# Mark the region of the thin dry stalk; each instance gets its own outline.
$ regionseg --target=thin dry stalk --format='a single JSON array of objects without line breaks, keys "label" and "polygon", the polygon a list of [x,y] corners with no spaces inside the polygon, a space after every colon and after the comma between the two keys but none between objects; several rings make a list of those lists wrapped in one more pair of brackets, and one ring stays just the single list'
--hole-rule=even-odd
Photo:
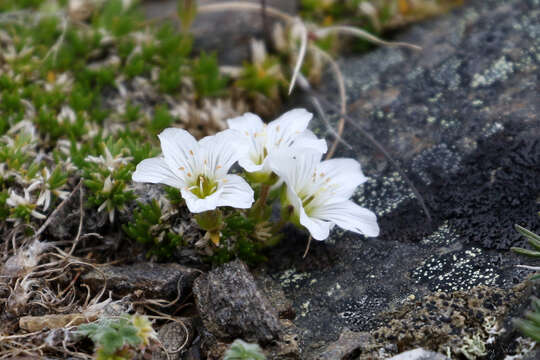
[{"label": "thin dry stalk", "polygon": [[79,181],[79,182],[71,192],[56,208],[49,216],[47,219],[38,230],[34,235],[33,239],[37,239],[46,229],[52,221],[58,214],[60,211],[76,192],[77,190],[81,188],[82,184],[82,180]]},{"label": "thin dry stalk", "polygon": [[[318,54],[331,65],[331,68],[333,72],[338,88],[340,100],[340,109],[342,114],[347,114],[347,105],[346,92],[345,85],[342,73],[336,61],[327,53],[316,46],[312,46],[311,50]],[[341,115],[338,124],[337,135],[331,147],[326,156],[326,160],[332,158],[337,148],[339,141],[342,137],[343,132],[345,127],[345,118]]]}]

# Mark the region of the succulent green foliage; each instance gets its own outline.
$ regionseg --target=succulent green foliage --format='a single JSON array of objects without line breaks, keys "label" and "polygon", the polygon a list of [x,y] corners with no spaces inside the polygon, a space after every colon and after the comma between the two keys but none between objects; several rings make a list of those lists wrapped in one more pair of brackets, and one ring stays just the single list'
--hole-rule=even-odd
[{"label": "succulent green foliage", "polygon": [[97,27],[104,28],[112,32],[113,35],[118,36],[126,35],[136,29],[137,23],[143,20],[142,14],[139,14],[136,7],[125,8],[122,0],[110,0],[105,2],[103,7],[99,13],[92,19],[93,25]]},{"label": "succulent green foliage", "polygon": [[240,213],[234,213],[231,215],[224,217],[224,227],[222,230],[222,236],[225,240],[229,239],[230,245],[226,246],[222,246],[217,249],[211,259],[213,263],[222,264],[237,258],[241,259],[249,264],[256,264],[265,261],[266,257],[262,253],[267,245],[262,241],[254,237],[256,234],[256,221]]},{"label": "succulent green foliage", "polygon": [[82,335],[88,337],[94,342],[96,350],[96,359],[105,360],[113,360],[132,359],[135,355],[135,350],[141,345],[148,345],[149,341],[155,334],[150,323],[146,317],[137,315],[126,315],[118,318],[104,318],[92,323],[86,324],[79,326],[77,332]]},{"label": "succulent green foliage", "polygon": [[169,229],[166,222],[162,217],[162,213],[160,205],[157,200],[153,199],[149,204],[138,203],[138,208],[133,213],[133,222],[123,225],[124,232],[131,238],[136,241],[149,247],[148,256],[155,256],[158,258],[166,258],[171,257],[177,247],[183,244],[182,236],[177,234]]},{"label": "succulent green foliage", "polygon": [[250,97],[258,96],[256,94],[262,94],[271,99],[278,99],[282,90],[284,90],[288,84],[281,72],[278,58],[273,56],[269,56],[260,64],[245,62],[243,66],[243,70],[241,76],[236,83],[239,88],[245,90]]},{"label": "succulent green foliage", "polygon": [[[522,332],[524,334],[539,343],[540,339],[540,299],[536,298],[532,298],[532,311],[527,312],[525,315],[525,319],[519,319],[515,321],[516,325]],[[532,247],[534,249],[528,249],[513,247],[511,250],[519,254],[534,258],[540,258],[540,236],[527,229],[516,224],[515,227],[518,232],[525,236],[528,242]],[[540,273],[538,273],[531,278],[531,280],[536,280],[540,279]]]},{"label": "succulent green foliage", "polygon": [[[532,247],[534,249],[528,249],[516,247],[512,247],[511,250],[519,254],[534,258],[540,258],[540,236],[527,229],[516,224],[515,227],[518,232],[525,236],[528,242]],[[540,272],[531,278],[531,280],[535,280],[540,279]]]},{"label": "succulent green foliage", "polygon": [[[189,236],[180,236],[174,225],[174,211],[169,207],[136,204],[132,174],[139,162],[159,154],[159,142],[155,135],[167,127],[184,125],[198,130],[198,137],[221,129],[225,115],[235,115],[237,102],[243,108],[245,98],[269,97],[279,99],[286,84],[278,57],[268,57],[263,65],[245,71],[237,82],[221,74],[217,57],[213,54],[192,54],[192,38],[187,29],[196,13],[196,3],[189,0],[178,1],[178,11],[185,27],[181,32],[171,21],[147,22],[135,1],[133,6],[122,0],[92,2],[92,7],[84,19],[75,18],[67,8],[69,0],[0,0],[0,10],[16,12],[3,15],[0,25],[3,49],[0,79],[0,219],[8,225],[29,222],[35,229],[81,179],[84,185],[85,205],[91,213],[107,214],[111,224],[123,229],[129,237],[148,246],[150,255],[162,258],[172,255],[176,247],[185,245]],[[259,254],[267,244],[256,236],[259,231],[245,213],[242,219],[230,218],[221,230],[227,244],[214,255],[222,261],[239,256],[252,263],[264,260]],[[184,203],[177,189],[166,188],[167,197],[172,207],[182,207]],[[132,221],[118,225],[119,213],[126,214],[128,209],[134,209]],[[221,104],[214,109],[213,102]]]},{"label": "succulent green foliage", "polygon": [[533,297],[531,306],[533,310],[528,312],[525,315],[525,319],[519,319],[515,321],[516,326],[522,331],[522,333],[537,342],[540,342],[540,299]]},{"label": "succulent green foliage", "polygon": [[1,192],[0,193],[0,220],[6,220],[9,215],[9,208],[6,203],[7,199],[9,198],[9,194],[5,190]]},{"label": "succulent green foliage", "polygon": [[262,352],[261,348],[256,344],[252,344],[245,342],[240,339],[236,339],[231,345],[224,355],[224,360],[265,360],[266,358]]},{"label": "succulent green foliage", "polygon": [[202,52],[199,58],[194,63],[192,71],[195,89],[199,97],[207,97],[218,96],[223,94],[228,83],[228,79],[220,74],[217,60],[215,55]]},{"label": "succulent green foliage", "polygon": [[515,226],[516,230],[526,237],[528,242],[534,249],[527,249],[515,247],[514,246],[511,250],[517,253],[531,257],[536,258],[540,258],[540,236],[527,229],[520,226],[516,224]]},{"label": "succulent green foliage", "polygon": [[159,106],[155,108],[154,116],[150,122],[148,127],[150,132],[156,135],[164,129],[170,126],[173,122],[173,118],[165,107]]}]

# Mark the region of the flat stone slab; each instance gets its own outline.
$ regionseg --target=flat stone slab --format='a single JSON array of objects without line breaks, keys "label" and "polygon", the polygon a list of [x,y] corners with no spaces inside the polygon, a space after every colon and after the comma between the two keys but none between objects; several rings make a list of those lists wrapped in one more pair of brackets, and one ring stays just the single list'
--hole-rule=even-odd
[{"label": "flat stone slab", "polygon": [[[178,295],[186,295],[191,288],[194,280],[202,272],[191,268],[177,264],[163,264],[149,263],[145,262],[131,265],[121,266],[104,266],[99,268],[100,271],[93,270],[82,276],[82,281],[90,286],[94,292],[99,292],[105,284],[108,290],[112,291],[114,296],[138,295],[142,295],[149,299],[153,298],[162,299],[173,299]],[[103,274],[108,279],[104,282]]]},{"label": "flat stone slab", "polygon": [[[237,65],[250,58],[250,38],[262,39],[265,34],[262,12],[249,10],[230,9],[213,12],[199,12],[190,30],[194,37],[194,51],[204,51],[217,54],[220,64]],[[158,18],[176,12],[178,0],[144,0],[143,5],[146,16],[150,18]],[[296,14],[298,4],[298,0],[266,0],[267,6],[272,7],[289,14]],[[199,7],[211,4],[225,4],[234,0],[197,0]],[[243,0],[243,3],[261,5],[261,0]],[[275,17],[267,16],[267,21],[270,29]]]},{"label": "flat stone slab", "polygon": [[[340,63],[346,82],[350,115],[389,151],[402,166],[424,197],[433,219],[430,224],[409,187],[396,170],[349,123],[342,138],[351,148],[340,146],[337,155],[358,158],[370,180],[359,188],[355,196],[357,202],[377,213],[382,231],[377,239],[368,239],[336,229],[326,242],[312,242],[309,256],[301,259],[308,237],[292,230],[284,241],[270,254],[266,272],[279,281],[287,296],[292,300],[305,358],[319,354],[347,329],[356,332],[379,330],[388,319],[381,314],[392,309],[398,309],[411,301],[423,301],[439,291],[450,297],[477,292],[480,286],[505,295],[511,287],[524,280],[528,272],[515,268],[516,264],[528,261],[508,251],[513,246],[525,246],[525,240],[512,228],[516,222],[534,231],[540,230],[538,195],[540,190],[540,104],[538,100],[540,65],[540,5],[536,0],[476,0],[444,16],[411,27],[395,39],[421,45],[424,51],[416,52],[408,49],[380,48],[364,56],[341,59]],[[335,104],[339,103],[333,79],[329,77],[319,92]],[[322,136],[330,135],[320,117],[313,121],[313,130]],[[435,350],[413,342],[404,342],[399,351],[422,347]],[[335,127],[338,119],[336,113],[326,108]],[[444,307],[437,307],[433,310],[437,317],[444,313]],[[475,322],[469,330],[477,330],[483,325]],[[501,317],[507,316],[513,309],[507,309]],[[386,355],[398,354],[390,348]],[[311,104],[306,96],[303,105]],[[398,341],[387,340],[387,345]]]}]

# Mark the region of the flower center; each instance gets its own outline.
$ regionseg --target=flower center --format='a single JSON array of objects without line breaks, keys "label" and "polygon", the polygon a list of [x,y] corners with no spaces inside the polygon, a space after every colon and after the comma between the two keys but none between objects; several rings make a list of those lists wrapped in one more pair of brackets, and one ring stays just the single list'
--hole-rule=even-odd
[{"label": "flower center", "polygon": [[204,175],[198,175],[196,182],[192,184],[192,186],[188,188],[193,194],[202,199],[212,194],[216,191],[218,186],[217,182],[213,181]]},{"label": "flower center", "polygon": [[254,159],[253,159],[255,164],[258,165],[259,165],[263,164],[264,160],[268,155],[268,151],[265,146],[264,148],[263,146],[262,153],[257,154],[259,155]]}]

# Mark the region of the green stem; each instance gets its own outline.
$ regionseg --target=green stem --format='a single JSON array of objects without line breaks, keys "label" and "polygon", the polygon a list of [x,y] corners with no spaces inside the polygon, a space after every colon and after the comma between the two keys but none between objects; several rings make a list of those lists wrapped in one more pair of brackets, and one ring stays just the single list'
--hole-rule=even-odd
[{"label": "green stem", "polygon": [[264,214],[265,207],[266,203],[269,193],[270,189],[270,185],[265,184],[261,184],[261,189],[259,198],[255,203],[252,208],[252,212],[257,220],[261,220]]}]

